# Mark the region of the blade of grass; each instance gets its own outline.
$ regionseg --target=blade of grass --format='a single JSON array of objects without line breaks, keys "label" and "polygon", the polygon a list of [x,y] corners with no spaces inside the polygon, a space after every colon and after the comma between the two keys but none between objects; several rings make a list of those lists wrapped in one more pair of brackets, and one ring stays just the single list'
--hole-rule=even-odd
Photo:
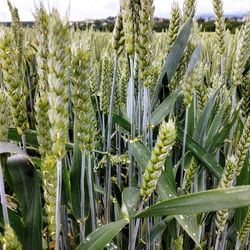
[{"label": "blade of grass", "polygon": [[[194,156],[205,166],[219,179],[223,171],[223,169],[219,163],[215,160],[213,156],[202,147],[196,142],[188,135],[186,137],[186,145],[187,149],[191,151]],[[177,128],[177,137],[178,139],[182,144],[183,140],[183,134],[184,134],[183,130],[178,127]]]},{"label": "blade of grass", "polygon": [[111,241],[120,231],[120,230],[128,224],[129,221],[126,217],[125,219],[114,222],[112,222],[101,227],[89,234],[85,239],[77,248],[77,250],[83,250],[87,249],[90,250],[103,249],[107,243]]},{"label": "blade of grass", "polygon": [[167,74],[168,82],[170,81],[182,57],[189,38],[191,32],[192,22],[192,18],[190,17],[185,23],[182,28],[178,35],[172,48],[169,53],[161,73],[152,102],[151,106],[153,110],[159,99],[158,99],[162,85],[162,81],[165,75],[166,74]]},{"label": "blade of grass", "polygon": [[[38,141],[37,140],[37,132],[34,130],[28,129],[24,131],[25,138],[26,140],[26,144],[38,147],[39,145]],[[21,137],[18,133],[17,129],[15,128],[8,128],[8,139],[11,140],[18,142],[22,142],[22,138]],[[68,142],[66,145],[66,150],[73,150],[73,143]]]},{"label": "blade of grass", "polygon": [[152,125],[156,126],[160,124],[165,117],[170,114],[172,110],[177,98],[182,94],[181,87],[180,85],[175,91],[171,94],[156,108],[152,114],[152,117],[151,121]]},{"label": "blade of grass", "polygon": [[6,167],[7,167],[13,182],[14,189],[13,192],[15,192],[19,203],[23,219],[24,225],[24,236],[22,244],[23,248],[29,250],[38,249],[42,249],[42,212],[41,195],[39,183],[37,173],[34,167],[27,158],[21,155],[16,155],[8,158]]},{"label": "blade of grass", "polygon": [[235,187],[223,189],[210,190],[193,194],[186,195],[160,202],[138,213],[134,218],[142,218],[156,216],[163,216],[183,214],[192,214],[196,213],[205,212],[216,211],[224,209],[228,209],[247,206],[250,205],[250,185],[245,186]]}]

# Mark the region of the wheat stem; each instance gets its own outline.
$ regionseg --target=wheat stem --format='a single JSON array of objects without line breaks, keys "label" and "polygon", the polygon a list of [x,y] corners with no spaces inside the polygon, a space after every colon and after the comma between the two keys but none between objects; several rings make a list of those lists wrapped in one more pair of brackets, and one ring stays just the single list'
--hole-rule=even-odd
[{"label": "wheat stem", "polygon": [[185,166],[185,154],[186,140],[187,134],[188,120],[188,116],[189,110],[187,105],[185,115],[185,126],[183,138],[182,156],[182,162],[181,173],[181,177],[180,182],[182,187],[184,187],[183,170],[184,172]]},{"label": "wheat stem", "polygon": [[0,191],[2,207],[4,220],[5,225],[9,225],[10,224],[9,221],[7,206],[6,198],[5,196],[4,179],[2,170],[1,157],[0,158]]},{"label": "wheat stem", "polygon": [[89,196],[90,204],[91,216],[91,220],[92,230],[93,232],[96,228],[96,223],[95,206],[93,194],[93,190],[92,177],[92,172],[91,159],[91,155],[89,154],[87,158],[88,162],[88,182]]},{"label": "wheat stem", "polygon": [[81,206],[80,204],[81,210],[81,216],[80,233],[80,242],[81,240],[82,242],[85,237],[85,188],[84,184],[85,180],[85,151],[82,152],[81,170],[81,181],[80,185],[81,193]]},{"label": "wheat stem", "polygon": [[62,161],[61,157],[58,157],[57,162],[57,182],[56,199],[56,235],[55,246],[55,250],[59,250],[60,238],[60,213],[61,201],[61,197],[62,179]]},{"label": "wheat stem", "polygon": [[118,57],[117,50],[115,50],[115,56],[114,67],[113,80],[111,94],[110,107],[108,119],[108,126],[107,145],[107,151],[108,153],[106,167],[106,178],[107,182],[106,183],[107,187],[106,192],[106,209],[107,207],[106,216],[106,222],[108,222],[110,218],[110,212],[109,203],[110,205],[109,199],[111,192],[111,173],[110,156],[109,156],[111,152],[111,143],[112,123],[112,118],[113,112],[114,98],[115,88],[117,72],[118,61]]},{"label": "wheat stem", "polygon": [[23,147],[23,150],[26,154],[27,149],[26,151],[26,137],[23,131],[22,132],[22,137],[21,135]]}]

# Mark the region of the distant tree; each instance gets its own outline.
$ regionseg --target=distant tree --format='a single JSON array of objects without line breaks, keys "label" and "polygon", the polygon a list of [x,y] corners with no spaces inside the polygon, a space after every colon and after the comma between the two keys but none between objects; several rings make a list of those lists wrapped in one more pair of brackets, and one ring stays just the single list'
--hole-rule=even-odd
[{"label": "distant tree", "polygon": [[107,26],[106,24],[104,30],[107,31],[112,32],[114,28],[114,23],[107,23]]},{"label": "distant tree", "polygon": [[200,25],[204,25],[205,21],[205,19],[201,18],[200,17],[197,21],[199,25],[200,27]]},{"label": "distant tree", "polygon": [[95,20],[94,23],[95,29],[100,30],[102,30],[102,21],[100,20]]},{"label": "distant tree", "polygon": [[226,29],[229,29],[232,34],[235,34],[236,29],[240,29],[240,28],[243,24],[243,22],[240,22],[236,19],[238,18],[229,18],[231,19],[227,19],[226,22]]},{"label": "distant tree", "polygon": [[204,24],[202,26],[202,31],[209,32],[215,32],[215,25],[214,21],[210,20],[206,22],[204,22]]},{"label": "distant tree", "polygon": [[169,24],[170,21],[166,19],[165,19],[161,22],[155,22],[154,25],[154,30],[157,32],[161,32],[166,30],[167,28],[168,30]]},{"label": "distant tree", "polygon": [[[115,21],[115,17],[114,17],[109,16],[111,17],[109,17],[105,19],[98,19],[93,22],[93,25],[95,30],[112,32],[114,28]],[[236,30],[236,29],[240,29],[241,25],[243,25],[243,22],[239,21],[238,21],[236,17],[231,17],[233,18],[225,18],[226,29],[230,30],[230,32],[234,34]],[[206,32],[215,32],[215,24],[214,20],[205,21],[205,19],[200,17],[197,21],[199,26],[202,26],[201,31]],[[158,18],[156,16],[154,26],[154,31],[159,32],[161,32],[167,30],[169,26],[170,21],[171,20]],[[90,25],[85,23],[79,22],[78,25],[79,29],[83,30],[87,29],[85,28]],[[25,24],[29,26],[29,23]]]}]

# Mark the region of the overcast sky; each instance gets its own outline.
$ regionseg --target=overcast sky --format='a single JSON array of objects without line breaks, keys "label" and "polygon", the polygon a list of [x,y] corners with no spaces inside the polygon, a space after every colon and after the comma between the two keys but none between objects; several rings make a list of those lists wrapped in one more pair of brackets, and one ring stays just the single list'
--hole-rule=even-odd
[{"label": "overcast sky", "polygon": [[[43,0],[45,6],[50,8],[55,7],[59,10],[61,14],[64,14],[68,8],[70,1],[70,10],[69,19],[73,21],[77,21],[82,20],[89,18],[104,18],[110,16],[115,16],[119,10],[119,4],[120,0]],[[40,0],[11,0],[11,3],[18,8],[21,21],[28,21],[33,19],[34,6],[40,2]],[[244,12],[244,13],[250,10],[250,0],[224,0],[224,4],[223,6],[225,14],[235,14]],[[170,12],[172,0],[154,0],[155,10],[155,16],[160,17],[164,17],[168,18]],[[198,0],[197,9],[197,14],[213,13],[212,0]],[[10,21],[11,19],[9,11],[7,4],[7,0],[1,0],[0,15],[0,21]],[[182,7],[184,0],[177,0],[181,7]]]}]

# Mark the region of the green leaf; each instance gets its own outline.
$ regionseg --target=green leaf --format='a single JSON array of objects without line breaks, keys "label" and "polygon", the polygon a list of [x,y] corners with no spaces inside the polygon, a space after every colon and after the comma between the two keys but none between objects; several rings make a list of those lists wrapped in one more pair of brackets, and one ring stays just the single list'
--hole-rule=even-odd
[{"label": "green leaf", "polygon": [[172,188],[174,194],[176,194],[176,186],[174,174],[173,170],[172,157],[169,155],[166,160],[166,163],[165,172],[168,179],[168,183],[171,184],[171,188]]},{"label": "green leaf", "polygon": [[163,172],[160,177],[157,183],[156,191],[158,194],[161,200],[164,200],[172,198],[176,196],[176,192],[175,187],[172,186],[172,180],[170,180],[169,176],[164,172]]},{"label": "green leaf", "polygon": [[202,44],[200,43],[199,43],[194,50],[189,63],[187,71],[187,75],[190,75],[193,70],[199,59],[202,48]]},{"label": "green leaf", "polygon": [[151,121],[152,125],[156,126],[162,122],[165,118],[166,116],[170,114],[170,113],[173,108],[177,98],[182,93],[181,88],[181,86],[179,86],[176,90],[165,99],[157,108],[153,113],[151,119]]},{"label": "green leaf", "polygon": [[126,215],[127,219],[129,217],[133,217],[136,212],[137,209],[141,200],[140,192],[139,188],[131,187],[127,187],[122,193],[122,209],[121,209],[124,215]]},{"label": "green leaf", "polygon": [[18,154],[22,155],[31,161],[31,158],[19,147],[11,143],[5,142],[0,142],[0,154],[4,154],[8,153],[13,154]]},{"label": "green leaf", "polygon": [[81,210],[80,206],[81,202],[81,193],[80,184],[81,170],[82,154],[79,148],[78,144],[78,140],[76,136],[75,137],[74,139],[75,143],[74,142],[73,156],[72,167],[70,173],[71,194],[71,198],[72,210],[73,214],[76,219],[80,219],[81,217]]},{"label": "green leaf", "polygon": [[[186,148],[191,151],[194,156],[205,166],[219,179],[223,171],[223,169],[219,163],[217,163],[217,162],[211,154],[210,154],[196,142],[188,135],[186,137]],[[178,126],[177,128],[177,137],[178,139],[182,144],[183,140],[183,136],[184,132]]]},{"label": "green leaf", "polygon": [[68,170],[67,170],[65,165],[63,161],[62,168],[62,174],[63,182],[65,186],[66,192],[64,195],[67,195],[68,199],[71,199],[70,184],[70,174]]},{"label": "green leaf", "polygon": [[85,239],[77,248],[77,250],[86,250],[86,249],[90,250],[103,249],[107,243],[108,243],[119,233],[122,228],[126,226],[129,222],[128,218],[107,224],[89,234]]},{"label": "green leaf", "polygon": [[200,247],[199,234],[199,229],[197,225],[197,219],[196,215],[191,214],[187,215],[183,214],[181,215],[175,215],[175,218],[182,227],[194,241],[198,247],[199,245]]},{"label": "green leaf", "polygon": [[188,119],[187,134],[189,134],[192,138],[192,136],[194,132],[194,124],[195,126],[194,121],[194,98],[192,98],[192,101],[190,106],[188,110]]},{"label": "green leaf", "polygon": [[[37,132],[34,130],[28,129],[24,131],[25,137],[26,137],[26,141],[27,145],[31,145],[36,147],[40,146],[39,145],[37,138]],[[8,139],[13,141],[22,142],[22,138],[21,137],[18,133],[17,129],[15,128],[8,128]],[[66,149],[69,150],[73,150],[73,144],[68,142],[66,145]]]},{"label": "green leaf", "polygon": [[113,121],[123,128],[130,133],[131,131],[131,126],[130,122],[123,117],[119,115],[115,114],[113,114]]},{"label": "green leaf", "polygon": [[105,190],[95,184],[93,184],[94,190],[96,192],[97,192],[102,195],[105,195]]},{"label": "green leaf", "polygon": [[211,152],[216,152],[216,150],[220,148],[222,144],[227,137],[231,130],[231,129],[235,123],[237,118],[238,118],[240,111],[241,103],[238,103],[238,104],[226,118],[219,130],[211,142],[211,143],[208,150]]},{"label": "green leaf", "polygon": [[212,95],[207,102],[205,107],[201,113],[196,125],[196,127],[193,135],[193,139],[199,143],[201,145],[203,145],[203,141],[205,134],[205,133],[209,119],[210,116],[216,102],[219,89],[217,89]]},{"label": "green leaf", "polygon": [[168,81],[169,83],[171,79],[175,72],[182,57],[189,38],[191,32],[192,22],[192,18],[190,17],[183,26],[179,33],[173,46],[166,60],[165,64],[163,68],[158,82],[157,85],[151,105],[153,110],[159,99],[158,98],[162,85],[162,81],[166,73],[167,75]]},{"label": "green leaf", "polygon": [[[24,133],[26,138],[26,142],[28,145],[39,146],[39,144],[37,140],[37,131],[28,129],[24,131]],[[8,139],[11,140],[19,142],[22,142],[22,139],[18,132],[16,128],[8,128]]]},{"label": "green leaf", "polygon": [[151,156],[151,152],[150,151],[144,143],[140,140],[134,140],[136,141],[132,141],[130,147],[131,145],[133,155],[135,158],[137,162],[142,169],[142,171],[145,171],[146,169],[146,167],[149,161]]},{"label": "green leaf", "polygon": [[13,182],[14,190],[12,190],[16,193],[20,207],[24,223],[24,238],[22,243],[23,249],[31,250],[36,249],[42,249],[42,212],[41,197],[40,188],[36,171],[34,167],[27,158],[22,155],[14,155],[16,156],[9,157],[7,161],[7,167]]},{"label": "green leaf", "polygon": [[209,149],[209,148],[212,143],[212,142],[217,135],[224,115],[224,113],[230,97],[231,96],[230,93],[229,93],[225,100],[223,102],[219,110],[215,116],[211,125],[205,138],[205,142],[204,147],[205,149]]},{"label": "green leaf", "polygon": [[[160,177],[157,183],[156,191],[159,196],[161,200],[167,200],[176,197],[176,189],[170,184],[172,183],[171,179],[171,175],[167,175],[166,172],[163,172]],[[175,218],[182,227],[195,242],[198,246],[199,244],[198,232],[197,221],[196,216],[192,215],[176,215]]]},{"label": "green leaf", "polygon": [[[150,243],[151,245],[162,236],[163,233],[167,227],[168,224],[173,218],[171,215],[163,220],[155,224],[150,230]],[[144,248],[145,246],[145,245],[141,240],[140,243],[137,247],[136,249],[139,250]],[[143,238],[143,241],[146,242],[146,234]]]},{"label": "green leaf", "polygon": [[193,250],[203,250],[204,248],[204,250],[208,248],[206,248],[207,244],[207,241],[203,241],[200,246],[196,246]]},{"label": "green leaf", "polygon": [[183,214],[191,214],[203,212],[218,211],[218,210],[236,208],[250,205],[250,185],[245,186],[235,187],[230,188],[210,190],[193,194],[185,195],[179,197],[164,201],[158,203],[138,213],[135,218],[141,218],[159,216],[163,216]]}]

